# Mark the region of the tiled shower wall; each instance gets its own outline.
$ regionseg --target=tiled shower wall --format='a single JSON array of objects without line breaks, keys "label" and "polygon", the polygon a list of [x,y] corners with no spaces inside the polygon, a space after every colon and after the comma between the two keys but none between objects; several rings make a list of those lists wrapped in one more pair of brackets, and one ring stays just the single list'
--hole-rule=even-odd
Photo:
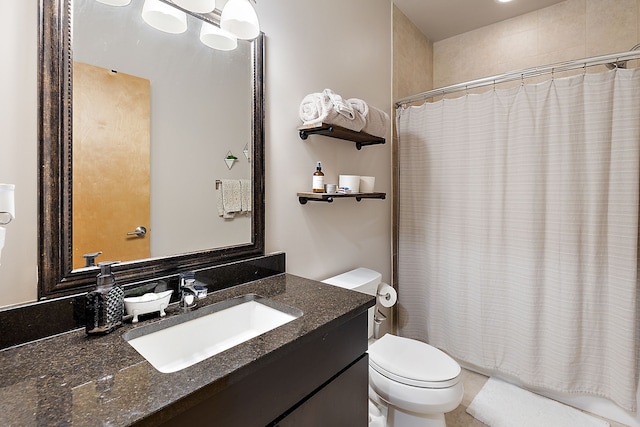
[{"label": "tiled shower wall", "polygon": [[[640,42],[640,0],[567,0],[558,4],[434,43],[433,50],[433,83],[435,88],[520,69],[594,56],[627,51]],[[604,71],[604,66],[589,68],[587,72]]]}]

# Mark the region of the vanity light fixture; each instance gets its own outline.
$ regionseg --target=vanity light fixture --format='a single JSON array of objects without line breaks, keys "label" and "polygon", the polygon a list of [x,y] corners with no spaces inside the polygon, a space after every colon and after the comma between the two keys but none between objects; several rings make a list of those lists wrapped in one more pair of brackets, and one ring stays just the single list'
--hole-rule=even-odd
[{"label": "vanity light fixture", "polygon": [[142,17],[145,22],[151,26],[157,29],[168,33],[177,34],[185,32],[187,28],[187,20],[185,12],[179,10],[174,7],[159,0],[145,0],[142,10]]},{"label": "vanity light fixture", "polygon": [[237,46],[237,39],[235,35],[227,31],[207,22],[203,22],[200,33],[200,41],[207,46],[219,50],[225,51],[234,50]]},{"label": "vanity light fixture", "polygon": [[496,3],[508,3],[512,1],[513,0],[495,0]]},{"label": "vanity light fixture", "polygon": [[216,0],[172,0],[173,3],[182,8],[193,12],[200,13],[210,13],[215,9],[216,5]]},{"label": "vanity light fixture", "polygon": [[222,10],[220,21],[220,27],[236,35],[238,39],[251,40],[257,37],[260,31],[259,23],[257,15],[253,7],[248,0],[229,0]]},{"label": "vanity light fixture", "polygon": [[126,6],[130,4],[131,0],[96,0],[99,2],[107,5],[114,6]]}]

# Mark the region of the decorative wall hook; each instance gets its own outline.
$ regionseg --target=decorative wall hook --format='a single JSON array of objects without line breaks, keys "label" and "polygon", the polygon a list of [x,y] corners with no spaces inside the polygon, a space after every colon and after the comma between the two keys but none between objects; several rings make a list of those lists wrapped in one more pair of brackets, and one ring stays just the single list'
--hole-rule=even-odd
[{"label": "decorative wall hook", "polygon": [[244,148],[243,151],[244,154],[248,161],[250,161],[249,147],[249,143],[247,143]]}]

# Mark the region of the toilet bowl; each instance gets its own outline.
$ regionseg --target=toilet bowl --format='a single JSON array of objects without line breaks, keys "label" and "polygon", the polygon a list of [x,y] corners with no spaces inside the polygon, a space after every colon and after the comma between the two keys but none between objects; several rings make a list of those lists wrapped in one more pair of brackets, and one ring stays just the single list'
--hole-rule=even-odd
[{"label": "toilet bowl", "polygon": [[462,400],[464,391],[460,378],[461,368],[455,361],[443,352],[427,344],[414,340],[387,334],[369,346],[369,379],[371,388],[387,405],[387,426],[404,427],[445,427],[444,413],[454,410]]},{"label": "toilet bowl", "polygon": [[[461,403],[464,391],[460,377],[461,369],[457,362],[443,352],[423,342],[390,334],[386,334],[379,339],[369,340],[369,364],[370,426],[403,427],[446,427],[444,414],[453,410]],[[359,268],[322,281],[325,283],[377,296],[378,288],[382,285],[380,273],[364,268]],[[373,338],[373,330],[375,306],[369,310],[369,338]]]}]

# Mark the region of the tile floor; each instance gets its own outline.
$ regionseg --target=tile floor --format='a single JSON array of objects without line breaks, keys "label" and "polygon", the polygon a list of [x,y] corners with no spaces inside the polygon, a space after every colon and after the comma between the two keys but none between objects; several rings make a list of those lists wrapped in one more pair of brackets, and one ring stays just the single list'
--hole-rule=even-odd
[{"label": "tile floor", "polygon": [[[463,369],[463,383],[465,392],[464,394],[463,401],[457,409],[445,415],[447,427],[486,427],[486,425],[474,418],[466,412],[467,407],[470,405],[473,399],[488,379],[486,376]],[[611,427],[626,427],[626,425],[607,420],[610,423]]]}]

